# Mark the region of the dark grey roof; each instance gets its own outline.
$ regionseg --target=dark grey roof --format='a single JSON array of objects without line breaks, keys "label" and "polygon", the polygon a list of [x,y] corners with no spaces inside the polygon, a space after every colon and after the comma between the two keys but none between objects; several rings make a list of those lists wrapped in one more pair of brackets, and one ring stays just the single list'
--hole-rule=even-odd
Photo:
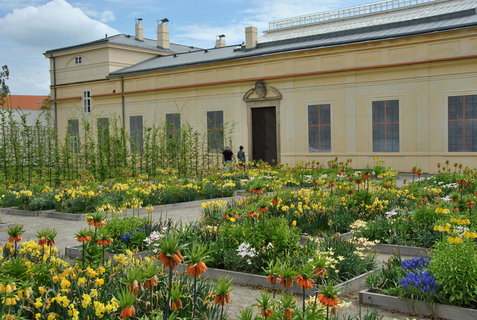
[{"label": "dark grey roof", "polygon": [[200,48],[178,44],[170,43],[170,49],[164,49],[157,46],[156,40],[151,39],[137,40],[134,36],[122,34],[118,34],[113,36],[107,37],[97,40],[90,42],[77,45],[54,49],[46,51],[46,53],[51,53],[71,49],[85,47],[108,42],[116,44],[147,49],[161,51],[168,51],[178,53],[183,53],[190,52],[196,50],[200,50]]},{"label": "dark grey roof", "polygon": [[237,45],[166,56],[159,56],[137,64],[111,73],[110,75],[114,76],[181,67],[254,57],[316,48],[336,46],[347,44],[382,40],[422,34],[477,26],[477,19],[476,8],[462,11],[417,19],[403,22],[399,22],[361,28],[303,37],[263,43],[259,43],[256,48],[247,50]]}]

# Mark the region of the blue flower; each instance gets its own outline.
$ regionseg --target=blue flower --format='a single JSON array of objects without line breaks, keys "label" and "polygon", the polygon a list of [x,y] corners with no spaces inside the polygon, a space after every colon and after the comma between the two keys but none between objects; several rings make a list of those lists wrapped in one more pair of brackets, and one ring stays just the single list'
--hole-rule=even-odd
[{"label": "blue flower", "polygon": [[402,268],[407,271],[421,270],[425,268],[428,264],[430,260],[429,258],[425,258],[419,257],[420,258],[415,258],[407,260],[402,261]]},{"label": "blue flower", "polygon": [[399,282],[405,291],[409,290],[413,287],[417,288],[421,292],[426,294],[435,293],[438,285],[433,276],[428,270],[423,271],[421,270],[415,270],[415,271],[408,273],[405,278],[401,279]]},{"label": "blue flower", "polygon": [[131,233],[126,233],[128,234],[124,234],[120,236],[119,235],[119,239],[123,242],[129,242],[131,239]]}]

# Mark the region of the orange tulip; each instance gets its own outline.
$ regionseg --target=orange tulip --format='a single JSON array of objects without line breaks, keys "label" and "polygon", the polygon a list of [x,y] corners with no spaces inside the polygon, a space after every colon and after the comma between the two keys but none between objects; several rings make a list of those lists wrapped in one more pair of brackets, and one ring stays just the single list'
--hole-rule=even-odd
[{"label": "orange tulip", "polygon": [[321,304],[328,307],[333,307],[337,305],[340,301],[340,299],[338,298],[331,298],[324,296],[326,295],[321,294],[317,296]]},{"label": "orange tulip", "polygon": [[224,295],[215,295],[214,300],[215,303],[220,304],[223,306],[226,303],[230,303],[230,295],[228,294]]},{"label": "orange tulip", "polygon": [[195,264],[189,264],[185,273],[189,275],[192,275],[196,277],[200,277],[200,275],[208,269],[206,265],[203,261],[200,261]]},{"label": "orange tulip", "polygon": [[47,241],[46,238],[42,237],[38,240],[38,245],[46,245]]},{"label": "orange tulip", "polygon": [[108,244],[112,243],[112,239],[106,239],[102,240],[98,240],[97,243],[99,245],[110,245]]},{"label": "orange tulip", "polygon": [[174,257],[168,257],[166,254],[162,253],[156,256],[165,266],[171,268],[171,269],[175,269],[176,266],[184,260],[184,258],[180,252],[178,251],[172,256]]},{"label": "orange tulip", "polygon": [[182,302],[181,300],[177,300],[175,301],[171,301],[171,310],[174,311],[180,309],[182,309],[183,305],[182,306]]},{"label": "orange tulip", "polygon": [[273,313],[273,310],[271,309],[262,309],[260,313],[261,316],[265,318],[266,318],[270,317]]},{"label": "orange tulip", "polygon": [[320,278],[324,278],[325,276],[325,269],[323,268],[316,268],[313,272],[316,277]]},{"label": "orange tulip", "polygon": [[124,308],[120,314],[120,316],[119,317],[123,319],[127,319],[127,318],[135,316],[136,312],[134,306],[128,306]]},{"label": "orange tulip", "polygon": [[87,242],[91,240],[91,236],[79,236],[81,237],[77,237],[77,241],[80,242]]},{"label": "orange tulip", "polygon": [[259,218],[260,216],[258,213],[254,212],[250,213],[247,213],[247,216],[250,218]]},{"label": "orange tulip", "polygon": [[299,286],[304,289],[309,289],[313,288],[313,284],[316,282],[312,279],[304,279],[302,275],[297,275],[295,278],[296,281]]},{"label": "orange tulip", "polygon": [[286,319],[291,320],[295,311],[292,309],[285,309],[284,312],[283,317]]},{"label": "orange tulip", "polygon": [[273,275],[269,275],[268,274],[267,279],[272,285],[276,285],[278,278],[278,276]]},{"label": "orange tulip", "polygon": [[136,295],[140,292],[139,291],[143,289],[142,284],[136,280],[133,280],[130,287],[130,293],[134,295]]},{"label": "orange tulip", "polygon": [[284,286],[285,288],[289,288],[293,287],[293,280],[291,279],[287,279],[281,276],[280,277],[280,284]]},{"label": "orange tulip", "polygon": [[18,242],[22,240],[22,235],[16,235],[18,236],[10,237],[9,236],[8,241],[11,242]]},{"label": "orange tulip", "polygon": [[145,288],[149,289],[150,288],[157,286],[158,282],[158,280],[157,276],[153,276],[153,277],[145,281]]}]

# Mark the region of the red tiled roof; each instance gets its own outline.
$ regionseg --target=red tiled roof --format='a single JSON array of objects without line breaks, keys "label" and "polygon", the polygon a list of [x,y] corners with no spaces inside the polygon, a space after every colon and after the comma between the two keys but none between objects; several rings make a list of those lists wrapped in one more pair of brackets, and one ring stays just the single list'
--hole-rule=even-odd
[{"label": "red tiled roof", "polygon": [[47,96],[25,95],[8,95],[5,100],[4,108],[11,108],[27,110],[40,110],[43,104],[43,100],[49,97]]}]

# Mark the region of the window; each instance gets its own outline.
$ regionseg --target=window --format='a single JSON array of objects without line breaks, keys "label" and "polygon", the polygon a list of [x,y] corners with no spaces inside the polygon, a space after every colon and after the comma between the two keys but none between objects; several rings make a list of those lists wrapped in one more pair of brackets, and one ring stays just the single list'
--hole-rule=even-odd
[{"label": "window", "polygon": [[70,147],[70,151],[74,153],[79,153],[80,147],[79,126],[79,120],[77,119],[70,119],[72,120],[68,120],[67,127],[67,140]]},{"label": "window", "polygon": [[76,58],[75,56],[75,64],[81,64],[82,62],[82,57],[81,56],[77,56]]},{"label": "window", "polygon": [[399,152],[399,100],[388,100],[386,101],[373,101],[372,106],[372,130],[373,152]]},{"label": "window", "polygon": [[312,105],[308,106],[308,132],[309,148],[309,152],[331,152],[331,138],[330,115],[330,104],[324,104],[322,105]]},{"label": "window", "polygon": [[98,140],[98,147],[100,148],[105,147],[105,144],[108,143],[109,139],[109,118],[98,118],[97,120]]},{"label": "window", "polygon": [[223,111],[211,111],[207,113],[207,128],[208,150],[210,152],[221,152],[224,147],[224,139],[223,116]]},{"label": "window", "polygon": [[448,98],[448,152],[477,152],[477,95],[467,95],[465,96],[453,96]]},{"label": "window", "polygon": [[175,113],[171,114],[166,114],[166,125],[167,139],[170,140],[178,140],[180,137],[181,122],[180,121],[180,113]]},{"label": "window", "polygon": [[91,111],[91,92],[89,91],[84,91],[83,94],[83,104],[84,112],[86,113],[90,113]]},{"label": "window", "polygon": [[131,147],[131,151],[136,153],[144,151],[143,150],[143,116],[131,116],[130,119],[130,133]]}]

